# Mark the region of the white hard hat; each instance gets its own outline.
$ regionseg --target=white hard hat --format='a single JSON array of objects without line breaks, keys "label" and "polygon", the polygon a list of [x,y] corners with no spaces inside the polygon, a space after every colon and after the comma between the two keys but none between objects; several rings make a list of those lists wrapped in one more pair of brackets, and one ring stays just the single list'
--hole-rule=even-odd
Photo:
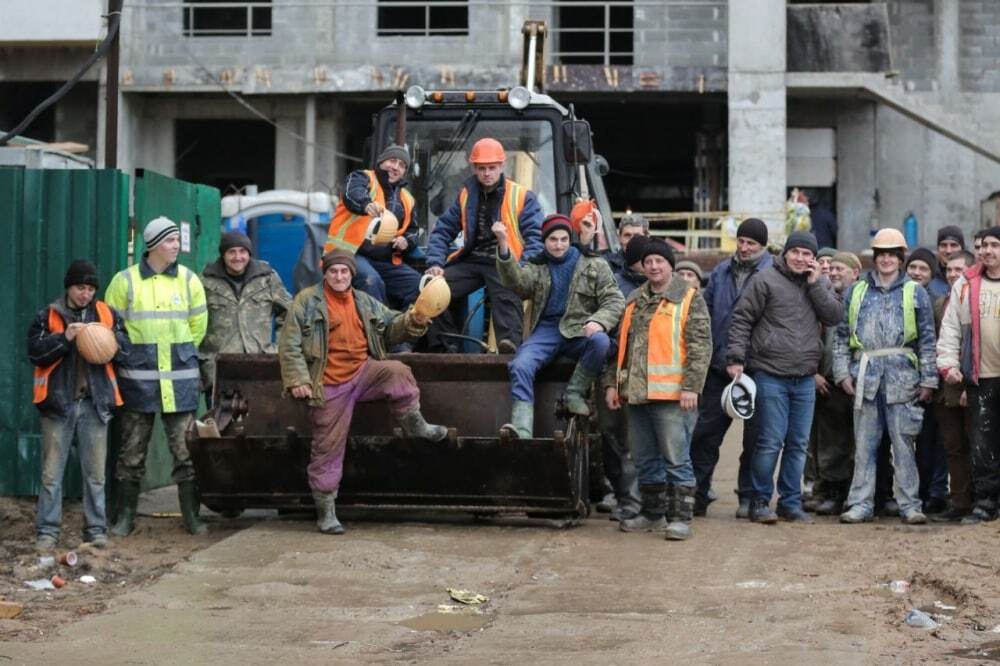
[{"label": "white hard hat", "polygon": [[753,417],[755,409],[756,385],[750,376],[742,372],[738,377],[725,387],[721,396],[721,406],[725,413],[731,418],[744,420]]}]

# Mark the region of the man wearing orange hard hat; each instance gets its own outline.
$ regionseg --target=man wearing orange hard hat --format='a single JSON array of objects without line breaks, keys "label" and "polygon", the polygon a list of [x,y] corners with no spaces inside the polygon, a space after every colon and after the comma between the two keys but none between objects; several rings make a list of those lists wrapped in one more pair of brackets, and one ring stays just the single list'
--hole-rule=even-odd
[{"label": "man wearing orange hard hat", "polygon": [[[522,301],[516,294],[501,284],[495,262],[498,241],[491,230],[495,222],[502,222],[506,228],[510,251],[519,262],[541,253],[542,247],[540,230],[543,214],[536,197],[528,188],[505,177],[503,170],[506,155],[500,142],[492,138],[483,138],[475,143],[469,157],[474,175],[466,180],[455,201],[444,214],[439,217],[428,240],[427,253],[427,274],[444,275],[451,289],[453,303],[485,285],[490,300],[493,322],[499,350],[503,353],[514,353],[522,338]],[[445,313],[434,326],[438,333],[455,329],[453,319]],[[462,241],[457,250],[450,249],[461,233]]]},{"label": "man wearing orange hard hat", "polygon": [[[108,425],[116,408],[122,404],[113,361],[129,346],[121,315],[95,296],[98,285],[97,269],[90,261],[76,260],[70,266],[64,278],[65,292],[48,306],[39,311],[29,329],[27,343],[29,360],[35,365],[33,399],[41,415],[42,457],[42,476],[36,517],[36,546],[39,552],[52,551],[60,536],[62,517],[62,481],[71,446],[76,439],[83,480],[84,541],[101,548],[107,544],[104,485]],[[87,327],[95,323],[110,330],[106,353],[99,364],[88,359],[80,341],[88,336]]]}]

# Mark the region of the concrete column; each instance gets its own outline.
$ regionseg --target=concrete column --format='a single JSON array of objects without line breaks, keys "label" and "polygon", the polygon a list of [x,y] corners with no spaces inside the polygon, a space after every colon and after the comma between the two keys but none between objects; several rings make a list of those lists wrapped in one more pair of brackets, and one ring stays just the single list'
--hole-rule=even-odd
[{"label": "concrete column", "polygon": [[837,174],[838,248],[859,252],[868,246],[870,229],[880,227],[876,195],[877,191],[878,143],[875,139],[877,110],[875,103],[860,101],[844,101],[837,112]]},{"label": "concrete column", "polygon": [[305,119],[304,123],[305,127],[304,160],[304,187],[305,191],[311,191],[315,181],[315,174],[316,160],[315,155],[317,114],[316,101],[316,95],[307,95],[305,101]]},{"label": "concrete column", "polygon": [[729,209],[735,212],[754,215],[766,220],[773,238],[782,238],[784,234],[783,205],[786,187],[786,100],[785,79],[786,57],[786,0],[741,0],[729,3],[728,10],[729,69],[728,76]]},{"label": "concrete column", "polygon": [[953,92],[959,89],[960,70],[959,65],[960,30],[959,11],[959,0],[934,0],[934,28],[935,50],[937,56],[936,67],[936,79],[939,90]]}]

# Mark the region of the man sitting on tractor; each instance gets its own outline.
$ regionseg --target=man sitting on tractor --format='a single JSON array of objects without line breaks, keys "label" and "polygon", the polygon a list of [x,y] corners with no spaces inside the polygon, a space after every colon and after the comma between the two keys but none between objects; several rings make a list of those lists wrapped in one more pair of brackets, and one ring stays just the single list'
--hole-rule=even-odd
[{"label": "man sitting on tractor", "polygon": [[538,371],[562,354],[579,360],[566,388],[566,407],[572,414],[587,416],[590,412],[585,395],[603,367],[610,347],[609,332],[617,325],[624,310],[625,303],[608,263],[596,254],[572,244],[572,228],[570,218],[555,213],[547,217],[542,226],[543,252],[522,266],[512,253],[507,227],[502,221],[491,226],[497,242],[496,265],[502,284],[522,298],[531,300],[531,333],[508,365],[512,384],[512,423],[503,427],[522,438],[531,438],[534,412],[534,379]]},{"label": "man sitting on tractor", "polygon": [[[469,158],[474,174],[466,182],[452,206],[438,219],[428,240],[426,273],[435,276],[443,274],[451,290],[452,300],[460,299],[485,285],[490,301],[498,348],[501,353],[514,353],[521,341],[523,313],[521,299],[500,282],[495,262],[497,242],[491,230],[497,220],[505,227],[509,250],[516,261],[527,260],[541,251],[539,230],[543,215],[535,195],[526,187],[506,178],[502,172],[506,156],[502,145],[495,139],[485,138],[475,142]],[[453,331],[455,327],[446,313],[431,335],[431,343],[440,346],[438,326],[444,331]],[[461,232],[462,247],[448,254],[449,247]]]}]

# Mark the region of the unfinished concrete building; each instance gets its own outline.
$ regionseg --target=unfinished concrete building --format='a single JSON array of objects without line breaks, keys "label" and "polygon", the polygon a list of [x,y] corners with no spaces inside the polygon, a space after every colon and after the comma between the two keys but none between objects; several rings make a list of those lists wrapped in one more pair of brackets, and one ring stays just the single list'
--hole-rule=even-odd
[{"label": "unfinished concrete building", "polygon": [[[609,160],[608,192],[616,210],[665,211],[725,210],[763,216],[777,229],[789,187],[808,187],[814,201],[835,211],[841,248],[861,249],[875,226],[899,226],[910,212],[918,218],[921,243],[932,244],[937,226],[956,223],[969,231],[982,226],[981,203],[1000,187],[1000,2],[989,0],[891,0],[887,2],[787,2],[783,0],[496,0],[260,0],[237,2],[190,0],[126,0],[122,26],[121,115],[118,163],[122,169],[141,167],[231,190],[244,187],[338,190],[347,171],[358,164],[373,113],[405,87],[485,89],[515,86],[520,70],[523,20],[543,19],[549,27],[545,90],[593,124],[596,149]],[[76,49],[46,37],[37,26],[29,36],[6,20],[0,36],[0,127],[8,126],[68,72]],[[94,71],[86,88],[58,106],[44,130],[27,132],[42,138],[76,138],[100,147],[103,130]]]}]

